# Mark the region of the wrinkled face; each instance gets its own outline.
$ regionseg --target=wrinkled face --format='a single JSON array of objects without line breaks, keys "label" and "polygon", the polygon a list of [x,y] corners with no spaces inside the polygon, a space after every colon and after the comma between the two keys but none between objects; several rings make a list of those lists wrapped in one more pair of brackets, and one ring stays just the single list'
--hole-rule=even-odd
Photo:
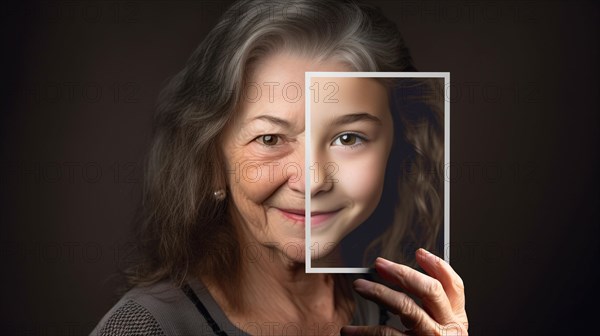
[{"label": "wrinkled face", "polygon": [[[330,61],[320,63],[286,53],[278,53],[266,58],[253,69],[246,86],[245,98],[234,119],[225,130],[222,147],[228,171],[228,184],[234,220],[250,241],[274,248],[293,262],[304,262],[305,258],[305,109],[304,84],[306,71],[352,71],[341,63]],[[370,215],[378,204],[382,192],[386,165],[392,143],[393,131],[386,90],[382,84],[371,78],[315,78],[311,84],[311,135],[310,156],[311,234],[313,258],[321,258]]]}]

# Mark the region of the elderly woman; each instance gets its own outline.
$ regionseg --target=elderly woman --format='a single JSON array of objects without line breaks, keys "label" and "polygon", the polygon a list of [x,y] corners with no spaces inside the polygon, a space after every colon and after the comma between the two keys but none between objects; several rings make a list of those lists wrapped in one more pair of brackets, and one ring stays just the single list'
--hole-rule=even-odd
[{"label": "elderly woman", "polygon": [[[139,228],[142,260],[128,271],[129,290],[98,324],[92,335],[335,335],[342,334],[379,335],[468,333],[462,280],[447,263],[421,248],[416,253],[416,260],[427,275],[408,266],[389,261],[397,250],[398,232],[436,233],[440,222],[439,180],[424,171],[440,164],[443,153],[440,120],[435,113],[396,115],[388,105],[392,82],[369,78],[338,78],[338,105],[314,104],[311,142],[311,160],[337,163],[336,180],[321,178],[328,174],[325,165],[314,165],[321,177],[310,183],[313,239],[335,246],[374,211],[381,196],[390,153],[401,148],[418,178],[399,180],[400,203],[390,231],[379,240],[382,256],[373,263],[378,276],[390,286],[344,274],[307,274],[305,270],[304,209],[306,190],[304,174],[305,137],[305,98],[290,94],[288,83],[303,84],[305,71],[414,71],[408,51],[394,25],[374,7],[352,1],[304,0],[285,2],[242,0],[232,6],[191,57],[183,70],[173,79],[165,91],[155,120],[154,139],[148,158]],[[315,262],[326,260],[338,250],[334,248],[315,256]],[[418,243],[428,247],[429,238],[416,237]]]}]

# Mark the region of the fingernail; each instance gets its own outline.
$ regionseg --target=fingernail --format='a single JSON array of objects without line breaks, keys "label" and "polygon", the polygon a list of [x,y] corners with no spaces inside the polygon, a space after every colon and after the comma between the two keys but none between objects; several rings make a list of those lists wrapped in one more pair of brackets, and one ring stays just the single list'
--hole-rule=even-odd
[{"label": "fingernail", "polygon": [[370,285],[369,281],[362,279],[358,279],[354,281],[353,284],[355,290],[361,292],[366,292],[368,289]]},{"label": "fingernail", "polygon": [[442,259],[440,258],[434,254],[422,248],[420,248],[421,252],[419,253],[420,255],[420,259],[429,263],[436,263],[440,261]]},{"label": "fingernail", "polygon": [[427,250],[423,248],[419,248],[419,250],[420,250],[424,253],[428,255],[432,255],[432,253]]},{"label": "fingernail", "polygon": [[419,248],[417,251],[421,256],[422,257],[430,257],[435,256],[434,254],[423,248]]},{"label": "fingernail", "polygon": [[382,257],[377,257],[376,261],[385,263],[389,264],[392,262],[390,261],[389,260]]},{"label": "fingernail", "polygon": [[341,335],[358,335],[359,328],[357,326],[353,326],[349,325],[348,326],[344,326],[340,331]]},{"label": "fingernail", "polygon": [[381,267],[387,267],[393,264],[392,263],[392,262],[384,258],[380,257],[379,256],[376,260],[376,263]]}]

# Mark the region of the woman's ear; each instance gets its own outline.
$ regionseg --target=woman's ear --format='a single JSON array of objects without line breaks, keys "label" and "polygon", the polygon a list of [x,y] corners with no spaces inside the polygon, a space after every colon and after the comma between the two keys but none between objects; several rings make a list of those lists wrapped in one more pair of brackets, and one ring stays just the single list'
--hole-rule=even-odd
[{"label": "woman's ear", "polygon": [[227,198],[228,194],[228,184],[226,174],[227,169],[224,161],[215,156],[213,159],[214,164],[212,166],[212,183],[210,187],[206,192],[208,192],[212,198],[218,202],[221,202]]}]

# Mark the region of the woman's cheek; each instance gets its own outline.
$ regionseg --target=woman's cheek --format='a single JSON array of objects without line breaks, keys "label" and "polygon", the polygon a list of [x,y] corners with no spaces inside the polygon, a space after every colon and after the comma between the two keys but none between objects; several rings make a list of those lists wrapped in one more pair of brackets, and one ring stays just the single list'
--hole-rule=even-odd
[{"label": "woman's cheek", "polygon": [[261,204],[277,191],[286,181],[286,170],[288,176],[294,178],[298,167],[295,167],[284,160],[270,161],[245,160],[236,165],[233,172],[236,178],[231,181],[237,183],[240,190],[246,195],[248,199],[257,204]]},{"label": "woman's cheek", "polygon": [[382,164],[377,153],[370,153],[367,155],[361,155],[354,158],[341,161],[338,163],[339,167],[338,179],[339,187],[343,190],[346,195],[356,206],[360,206],[364,212],[372,212],[375,208],[379,200],[383,186],[385,169],[382,169]]}]

